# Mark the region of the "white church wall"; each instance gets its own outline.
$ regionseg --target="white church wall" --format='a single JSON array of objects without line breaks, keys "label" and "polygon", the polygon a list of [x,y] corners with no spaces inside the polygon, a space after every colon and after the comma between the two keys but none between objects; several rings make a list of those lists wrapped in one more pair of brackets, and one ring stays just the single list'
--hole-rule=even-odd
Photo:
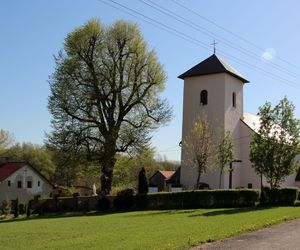
[{"label": "white church wall", "polygon": [[[183,115],[182,134],[182,140],[184,141],[193,124],[194,120],[200,115],[206,114],[209,121],[211,122],[213,131],[219,131],[221,127],[224,127],[224,106],[225,98],[224,100],[225,82],[225,73],[221,73],[217,74],[213,74],[194,77],[186,77],[184,83]],[[181,159],[181,183],[186,188],[193,189],[197,178],[197,168],[190,168],[185,150],[184,143],[182,144]],[[217,175],[216,173],[210,174],[202,178],[201,182],[205,182],[215,186],[215,179]],[[200,104],[200,94],[202,90],[208,90],[208,105],[204,106]],[[214,140],[218,140],[218,133],[214,133]]]}]

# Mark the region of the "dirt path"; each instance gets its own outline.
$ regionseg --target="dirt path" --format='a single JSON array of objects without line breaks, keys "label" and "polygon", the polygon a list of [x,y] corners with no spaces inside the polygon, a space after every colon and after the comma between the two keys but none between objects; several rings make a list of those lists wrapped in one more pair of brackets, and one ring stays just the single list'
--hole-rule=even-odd
[{"label": "dirt path", "polygon": [[208,250],[214,249],[221,250],[271,250],[269,249],[276,250],[280,249],[285,250],[300,250],[300,219],[287,222],[264,229],[249,233],[244,234],[239,236],[223,240],[218,241],[211,243],[207,243],[197,247],[192,248],[189,250],[201,250],[199,249]]}]

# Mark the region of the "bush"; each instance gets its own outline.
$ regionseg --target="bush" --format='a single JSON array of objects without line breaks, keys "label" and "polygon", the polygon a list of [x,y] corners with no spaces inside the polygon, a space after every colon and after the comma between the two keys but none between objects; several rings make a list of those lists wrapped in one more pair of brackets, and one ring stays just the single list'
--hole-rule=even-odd
[{"label": "bush", "polygon": [[[216,208],[239,207],[243,207],[254,206],[259,200],[259,191],[252,189],[244,189],[240,190],[204,190],[188,191],[172,193],[161,193],[149,194],[147,197],[147,208],[152,209],[182,209],[205,208]],[[137,205],[139,198],[137,195]]]},{"label": "bush", "polygon": [[100,211],[104,211],[109,209],[111,206],[111,202],[109,201],[107,197],[103,196],[100,200],[99,198],[98,204],[98,208]]},{"label": "bush", "polygon": [[3,200],[1,206],[1,213],[6,216],[8,216],[11,212],[11,201],[7,199],[5,200]]},{"label": "bush", "polygon": [[121,191],[120,190],[117,195],[113,202],[114,207],[119,210],[127,210],[133,207],[134,203],[134,199],[133,196],[134,192],[133,189],[125,189]]},{"label": "bush", "polygon": [[146,209],[148,205],[148,195],[146,194],[138,194],[136,197],[136,207],[139,209]]},{"label": "bush", "polygon": [[18,197],[13,203],[13,210],[14,218],[17,218],[19,215],[19,206]]},{"label": "bush", "polygon": [[275,188],[273,189],[264,189],[265,199],[265,203],[263,204],[270,205],[294,205],[298,197],[298,188]]}]

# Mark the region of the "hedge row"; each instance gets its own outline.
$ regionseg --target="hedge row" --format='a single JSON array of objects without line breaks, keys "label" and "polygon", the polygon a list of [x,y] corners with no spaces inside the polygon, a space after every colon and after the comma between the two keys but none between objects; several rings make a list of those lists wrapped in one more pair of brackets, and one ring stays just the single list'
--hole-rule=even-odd
[{"label": "hedge row", "polygon": [[298,188],[274,188],[276,189],[265,188],[263,191],[261,203],[262,201],[262,204],[271,205],[294,205],[298,197],[298,192],[299,192]]},{"label": "hedge row", "polygon": [[259,202],[259,191],[254,189],[241,189],[239,190],[206,190],[188,191],[173,193],[157,193],[149,194],[146,196],[141,195],[136,197],[137,206],[140,208],[151,209],[177,209],[210,208],[216,208],[239,207],[246,207],[253,206]]}]

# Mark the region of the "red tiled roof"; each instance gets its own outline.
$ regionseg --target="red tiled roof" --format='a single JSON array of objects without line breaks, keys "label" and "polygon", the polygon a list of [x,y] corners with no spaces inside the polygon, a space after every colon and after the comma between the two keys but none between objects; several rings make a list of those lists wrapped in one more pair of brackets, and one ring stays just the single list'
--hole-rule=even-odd
[{"label": "red tiled roof", "polygon": [[21,168],[26,165],[25,162],[9,162],[5,163],[4,162],[1,166],[0,164],[0,181],[2,181],[9,177],[11,175],[15,172]]},{"label": "red tiled roof", "polygon": [[167,179],[171,178],[172,176],[176,171],[158,171]]}]

